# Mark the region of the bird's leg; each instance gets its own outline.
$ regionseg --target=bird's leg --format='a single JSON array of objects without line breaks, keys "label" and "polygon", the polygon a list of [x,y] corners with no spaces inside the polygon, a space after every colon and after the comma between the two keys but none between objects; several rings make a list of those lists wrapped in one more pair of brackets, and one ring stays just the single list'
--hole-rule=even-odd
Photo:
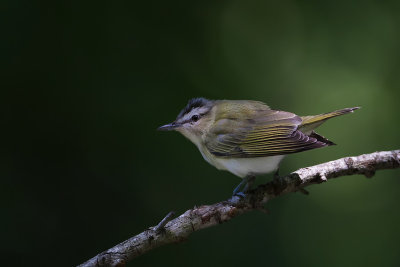
[{"label": "bird's leg", "polygon": [[273,178],[276,179],[280,178],[279,173],[279,167],[278,167],[274,174]]},{"label": "bird's leg", "polygon": [[249,190],[254,183],[255,177],[254,175],[247,175],[247,176],[243,178],[243,179],[239,184],[233,191],[233,196],[240,196],[244,197],[246,192]]},{"label": "bird's leg", "polygon": [[254,185],[255,179],[256,177],[253,175],[249,175],[251,176],[246,176],[248,177],[247,182],[248,183],[244,186],[243,191],[245,193],[249,191],[252,187]]},{"label": "bird's leg", "polygon": [[238,193],[242,193],[243,194],[241,191],[241,189],[246,183],[247,185],[248,180],[247,175],[246,177],[242,179],[242,180],[236,187],[233,191],[233,196],[238,195]]}]

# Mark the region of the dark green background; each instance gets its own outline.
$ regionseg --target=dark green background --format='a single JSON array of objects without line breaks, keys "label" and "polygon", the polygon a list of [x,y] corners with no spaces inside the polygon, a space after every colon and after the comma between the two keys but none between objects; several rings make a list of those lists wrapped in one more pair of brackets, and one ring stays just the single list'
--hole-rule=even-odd
[{"label": "dark green background", "polygon": [[[228,172],[220,172],[203,160],[196,147],[177,133],[156,132],[156,127],[173,120],[189,98],[202,96],[213,99],[250,99],[264,101],[274,108],[306,115],[321,113],[345,107],[362,106],[356,113],[328,121],[318,132],[336,142],[337,146],[291,155],[281,164],[281,173],[345,156],[399,148],[400,50],[400,6],[398,1],[146,1],[66,1],[43,2],[22,1],[3,1],[1,19],[1,111],[2,131],[0,167],[1,243],[0,252],[3,266],[72,266],[83,262],[98,253],[157,223],[170,210],[181,213],[195,205],[208,204],[228,198],[239,179]],[[400,187],[399,170],[378,171],[372,180],[361,176],[345,177],[308,188],[311,195],[291,194],[268,203],[269,215],[254,211],[222,225],[195,233],[186,242],[157,249],[132,261],[128,266],[372,266],[400,266]],[[259,181],[271,179],[265,175]]]}]

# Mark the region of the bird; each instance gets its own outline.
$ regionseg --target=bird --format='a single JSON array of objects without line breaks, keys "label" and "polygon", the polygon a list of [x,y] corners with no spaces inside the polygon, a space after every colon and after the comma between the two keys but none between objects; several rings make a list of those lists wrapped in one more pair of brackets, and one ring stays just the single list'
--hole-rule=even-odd
[{"label": "bird", "polygon": [[328,119],[350,113],[360,107],[345,108],[323,114],[308,116],[299,116],[290,112],[272,109],[266,104],[260,101],[248,100],[211,100],[200,97],[190,99],[187,104],[180,112],[173,122],[159,127],[158,130],[167,131],[178,131],[196,145],[204,159],[219,170],[225,170],[243,179],[233,191],[233,195],[244,196],[251,186],[256,176],[275,172],[274,177],[279,177],[279,164],[286,155],[323,147],[335,145],[332,141],[313,131]]}]

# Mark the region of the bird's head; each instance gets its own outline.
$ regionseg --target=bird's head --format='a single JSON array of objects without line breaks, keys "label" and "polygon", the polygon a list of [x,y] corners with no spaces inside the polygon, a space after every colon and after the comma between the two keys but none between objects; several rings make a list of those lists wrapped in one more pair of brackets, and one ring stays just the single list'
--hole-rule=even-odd
[{"label": "bird's head", "polygon": [[214,105],[214,101],[203,98],[192,98],[188,103],[181,111],[174,122],[162,126],[157,129],[159,130],[168,131],[175,130],[181,132],[182,134],[196,144],[203,134],[210,126],[212,122],[212,116],[211,112],[210,112]]}]

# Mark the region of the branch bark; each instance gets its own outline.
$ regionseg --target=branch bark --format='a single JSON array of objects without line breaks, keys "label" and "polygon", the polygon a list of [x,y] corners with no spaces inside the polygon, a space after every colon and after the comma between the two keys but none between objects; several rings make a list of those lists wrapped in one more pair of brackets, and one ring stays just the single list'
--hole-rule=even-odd
[{"label": "branch bark", "polygon": [[255,209],[265,211],[263,205],[272,199],[287,193],[299,191],[306,193],[304,187],[314,184],[322,183],[330,179],[348,175],[360,174],[369,178],[373,176],[376,170],[400,168],[400,150],[378,152],[351,157],[347,157],[313,166],[300,169],[286,176],[280,177],[256,188],[247,193],[245,198],[233,197],[225,201],[209,205],[205,205],[188,210],[178,217],[172,220],[173,213],[169,213],[156,227],[152,227],[137,235],[97,255],[83,264],[79,265],[81,267],[98,266],[124,266],[130,260],[160,246],[185,240],[192,233],[201,229],[206,228],[226,222],[239,215]]}]

